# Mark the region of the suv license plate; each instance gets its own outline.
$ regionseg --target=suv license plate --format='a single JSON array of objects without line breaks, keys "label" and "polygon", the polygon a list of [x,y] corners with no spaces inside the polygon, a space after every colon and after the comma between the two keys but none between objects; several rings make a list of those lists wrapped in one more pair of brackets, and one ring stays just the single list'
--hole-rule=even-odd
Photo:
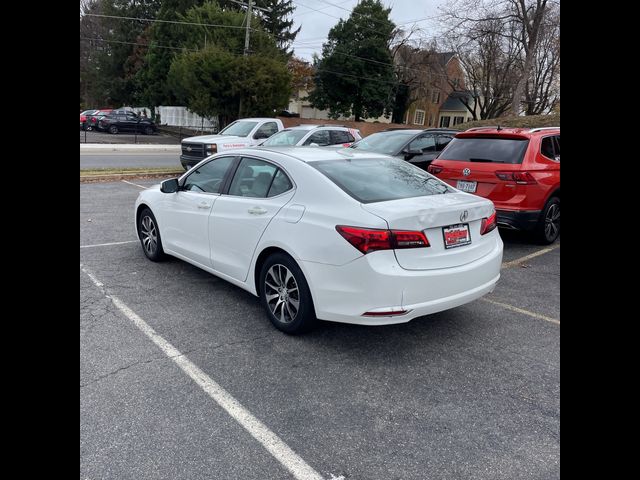
[{"label": "suv license plate", "polygon": [[456,188],[457,188],[462,191],[470,193],[475,193],[476,191],[477,186],[477,182],[473,181],[468,181],[458,180],[457,183]]}]

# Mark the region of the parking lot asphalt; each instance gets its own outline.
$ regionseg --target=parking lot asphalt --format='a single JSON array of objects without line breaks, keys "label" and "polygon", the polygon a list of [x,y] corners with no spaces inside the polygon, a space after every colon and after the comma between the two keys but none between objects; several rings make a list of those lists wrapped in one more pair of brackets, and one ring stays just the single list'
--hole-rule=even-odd
[{"label": "parking lot asphalt", "polygon": [[[200,479],[223,478],[262,479],[296,478],[261,441],[255,438],[138,327],[118,305],[124,305],[225,391],[325,479],[559,479],[559,242],[546,249],[510,232],[501,232],[505,243],[503,275],[494,293],[470,304],[392,327],[366,327],[323,322],[307,336],[289,337],[272,328],[256,297],[182,261],[148,262],[135,239],[131,208],[140,188],[125,182],[81,184],[80,247],[81,316],[80,321],[81,479],[134,478]],[[142,187],[155,181],[137,181]]]}]

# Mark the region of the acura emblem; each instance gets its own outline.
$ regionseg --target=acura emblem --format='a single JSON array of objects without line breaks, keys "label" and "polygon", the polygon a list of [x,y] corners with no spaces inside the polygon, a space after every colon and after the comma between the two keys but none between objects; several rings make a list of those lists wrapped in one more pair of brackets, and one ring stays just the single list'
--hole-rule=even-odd
[{"label": "acura emblem", "polygon": [[468,212],[469,211],[465,210],[461,213],[460,217],[460,221],[463,222],[467,220],[468,216]]},{"label": "acura emblem", "polygon": [[469,168],[465,168],[463,171],[463,175],[465,176],[469,176],[471,172]]}]

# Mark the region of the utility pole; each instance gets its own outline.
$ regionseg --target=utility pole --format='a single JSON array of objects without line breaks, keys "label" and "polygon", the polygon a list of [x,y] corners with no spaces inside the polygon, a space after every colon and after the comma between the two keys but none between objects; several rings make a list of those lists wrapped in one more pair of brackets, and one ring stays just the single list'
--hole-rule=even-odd
[{"label": "utility pole", "polygon": [[244,51],[243,55],[247,57],[249,49],[250,34],[250,30],[252,10],[253,3],[252,0],[248,0],[248,6],[246,20],[246,27],[245,40]]}]

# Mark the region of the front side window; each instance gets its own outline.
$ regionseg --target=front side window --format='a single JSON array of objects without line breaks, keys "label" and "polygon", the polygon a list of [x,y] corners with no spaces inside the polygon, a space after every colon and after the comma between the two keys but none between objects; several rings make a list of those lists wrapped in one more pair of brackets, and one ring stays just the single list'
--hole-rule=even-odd
[{"label": "front side window", "polygon": [[437,151],[442,151],[451,141],[453,137],[452,136],[444,135],[439,135],[437,138]]},{"label": "front side window", "polygon": [[228,135],[244,137],[248,136],[258,123],[259,122],[239,120],[232,123],[219,132],[219,134],[224,135]]},{"label": "front side window", "polygon": [[311,145],[313,142],[319,146],[326,146],[330,144],[330,138],[329,131],[324,130],[313,133],[304,143],[304,145]]},{"label": "front side window", "polygon": [[240,163],[237,169],[229,189],[228,195],[258,198],[266,198],[271,186],[278,168],[274,165],[264,161],[251,158],[243,158]]},{"label": "front side window", "polygon": [[211,193],[220,193],[225,176],[235,157],[223,157],[211,161],[199,167],[189,174],[184,183],[182,189],[189,191]]},{"label": "front side window", "polygon": [[311,166],[317,169],[353,198],[362,203],[369,203],[415,197],[447,193],[452,191],[446,184],[422,170],[396,158],[384,158],[380,159],[352,159],[309,162]]}]

